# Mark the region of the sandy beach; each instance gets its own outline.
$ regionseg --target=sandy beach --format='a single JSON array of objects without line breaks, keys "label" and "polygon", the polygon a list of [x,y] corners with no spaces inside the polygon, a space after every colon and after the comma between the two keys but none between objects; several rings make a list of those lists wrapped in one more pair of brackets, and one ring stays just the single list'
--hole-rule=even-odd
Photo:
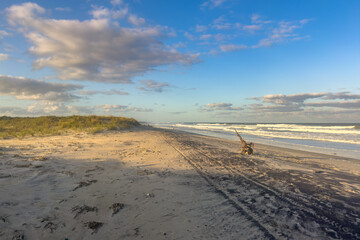
[{"label": "sandy beach", "polygon": [[254,156],[240,155],[240,142],[148,127],[138,127],[129,130],[104,132],[95,134],[81,133],[44,137],[26,137],[22,139],[0,139],[0,239],[211,239],[360,239],[360,161],[356,160],[256,144]]}]

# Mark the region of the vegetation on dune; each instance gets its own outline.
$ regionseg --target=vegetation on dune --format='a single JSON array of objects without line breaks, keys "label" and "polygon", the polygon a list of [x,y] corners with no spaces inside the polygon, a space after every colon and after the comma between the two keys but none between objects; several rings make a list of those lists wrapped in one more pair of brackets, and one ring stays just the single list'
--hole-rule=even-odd
[{"label": "vegetation on dune", "polygon": [[105,116],[93,116],[76,116],[60,117],[54,116],[32,117],[5,117],[7,116],[0,117],[0,138],[16,137],[21,138],[27,136],[59,135],[71,131],[83,131],[91,133],[97,133],[106,130],[116,130],[127,129],[131,127],[140,125],[136,120],[132,118]]}]

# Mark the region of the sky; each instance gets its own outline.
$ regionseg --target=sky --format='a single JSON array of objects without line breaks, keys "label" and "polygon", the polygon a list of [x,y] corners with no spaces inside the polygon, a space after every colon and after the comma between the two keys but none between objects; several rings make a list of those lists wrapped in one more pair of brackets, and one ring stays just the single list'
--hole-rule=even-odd
[{"label": "sky", "polygon": [[0,2],[0,116],[84,115],[93,114],[132,117],[143,122],[240,122],[313,123],[317,122],[360,123],[360,1],[356,0],[185,0],[180,1],[158,0],[97,0],[27,1],[13,0]]}]

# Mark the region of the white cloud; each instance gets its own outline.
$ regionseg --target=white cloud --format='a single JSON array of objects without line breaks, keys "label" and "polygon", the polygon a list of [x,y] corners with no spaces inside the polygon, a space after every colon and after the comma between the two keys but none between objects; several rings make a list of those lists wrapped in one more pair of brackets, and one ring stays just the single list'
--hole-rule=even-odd
[{"label": "white cloud", "polygon": [[185,32],[184,35],[186,37],[190,40],[192,41],[196,40],[196,37],[191,34],[187,32]]},{"label": "white cloud", "polygon": [[80,85],[59,83],[53,83],[45,82],[27,78],[2,75],[0,75],[0,96],[13,96],[17,99],[28,100],[33,100],[60,101],[71,101],[79,98],[71,92],[77,90],[84,87]]},{"label": "white cloud", "polygon": [[111,15],[113,19],[120,19],[125,17],[128,13],[128,9],[129,8],[125,7],[119,10],[113,10],[111,11]]},{"label": "white cloud", "polygon": [[93,10],[89,13],[96,19],[106,18],[107,19],[121,19],[128,15],[129,11],[128,6],[126,5],[116,8],[115,7],[115,6],[119,6],[119,4],[115,5],[114,4],[114,8],[110,9],[100,6],[92,5]]},{"label": "white cloud", "polygon": [[27,110],[19,107],[0,107],[0,116],[26,116],[27,114]]},{"label": "white cloud", "polygon": [[[201,41],[206,40],[206,42],[201,42],[197,44],[204,46],[205,43],[209,46],[218,45],[222,52],[241,50],[245,48],[252,48],[268,47],[279,43],[309,39],[310,35],[301,35],[297,32],[312,19],[305,19],[297,21],[278,21],[268,20],[264,17],[257,14],[252,14],[248,22],[241,23],[235,21],[231,21],[232,16],[220,16],[215,19],[208,25],[195,25],[195,32],[187,32],[183,35],[193,41]],[[208,54],[219,54],[220,51],[214,49],[210,49]],[[249,36],[253,42],[247,43],[247,47],[240,41],[243,40],[249,41]],[[211,34],[202,32],[208,28],[207,27],[211,28],[212,30]],[[231,40],[236,39],[236,42]]]},{"label": "white cloud", "polygon": [[243,29],[249,31],[254,31],[261,30],[262,28],[262,26],[261,25],[253,24],[251,25],[246,25],[242,26]]},{"label": "white cloud", "polygon": [[252,14],[251,18],[251,22],[253,23],[260,24],[269,24],[273,22],[274,21],[268,20],[262,20],[263,18],[261,15],[257,14]]},{"label": "white cloud", "polygon": [[351,100],[356,99],[360,99],[360,94],[352,94],[349,92],[341,92],[337,93],[329,93],[323,98],[329,100],[338,99]]},{"label": "white cloud", "polygon": [[227,45],[220,45],[219,47],[222,52],[229,52],[243,50],[248,48],[248,46],[244,45],[237,45],[233,44],[229,44]]},{"label": "white cloud", "polygon": [[[333,93],[328,92],[324,93],[305,93],[286,95],[282,94],[272,95],[266,95],[262,97],[254,97],[249,99],[251,100],[262,101],[262,103],[252,104],[249,109],[258,112],[268,112],[272,113],[291,112],[310,112],[309,106],[313,108],[312,112],[331,112],[334,110],[329,110],[329,108],[352,109],[360,109],[360,95],[356,94],[352,94],[349,92],[345,92]],[[327,111],[323,110],[324,107],[328,108]],[[312,101],[315,99],[319,100],[316,102]],[[337,99],[342,99],[342,101],[338,101]],[[333,100],[331,101],[322,101],[324,100]]]},{"label": "white cloud", "polygon": [[143,112],[152,112],[153,110],[148,108],[144,108],[134,107],[123,105],[109,105],[87,106],[76,106],[64,104],[65,103],[55,102],[42,101],[31,104],[25,108],[15,107],[0,107],[0,116],[33,116],[56,115],[58,116],[75,115],[103,114],[118,115],[126,113]]},{"label": "white cloud", "polygon": [[153,110],[148,108],[144,108],[132,107],[124,105],[111,105],[108,104],[104,105],[100,105],[96,107],[103,110],[107,113],[111,113],[128,112],[152,112]]},{"label": "white cloud", "polygon": [[207,30],[207,26],[202,25],[198,25],[197,23],[196,28],[196,32],[203,32]]},{"label": "white cloud", "polygon": [[4,61],[8,59],[9,57],[9,55],[8,54],[0,53],[0,61]]},{"label": "white cloud", "polygon": [[90,12],[90,13],[93,17],[97,19],[104,18],[109,18],[111,15],[111,13],[109,9],[102,7],[93,6],[94,9],[91,11]]},{"label": "white cloud", "polygon": [[4,38],[4,37],[11,36],[11,34],[3,30],[0,30],[0,40]]},{"label": "white cloud", "polygon": [[226,30],[231,29],[235,26],[231,23],[227,22],[227,20],[222,16],[221,16],[217,18],[212,22],[211,27],[216,29],[219,30]]},{"label": "white cloud", "polygon": [[[25,3],[21,5],[15,5],[6,9],[8,22],[13,26],[18,26],[32,45],[28,51],[37,58],[33,63],[34,69],[51,68],[56,71],[58,79],[67,80],[86,80],[104,82],[129,83],[133,77],[142,75],[158,66],[172,64],[192,64],[198,61],[198,55],[188,55],[173,50],[169,50],[161,40],[166,34],[161,27],[133,28],[120,27],[113,24],[110,19],[104,18],[81,21],[77,20],[60,20],[41,17],[45,9],[34,3]],[[98,17],[104,16],[105,13],[93,13]]]},{"label": "white cloud", "polygon": [[116,6],[117,5],[122,5],[123,3],[123,1],[121,0],[112,0],[110,1],[112,5]]},{"label": "white cloud", "polygon": [[223,3],[227,1],[228,0],[207,0],[209,1],[205,1],[201,6],[201,7],[205,7],[214,8],[221,6]]},{"label": "white cloud", "polygon": [[98,91],[86,90],[78,92],[77,93],[77,94],[82,95],[88,95],[88,96],[100,94],[105,95],[129,95],[129,93],[124,91],[120,91],[115,89],[110,89],[112,90],[104,91]]},{"label": "white cloud", "polygon": [[306,100],[310,99],[323,97],[329,95],[329,93],[299,93],[301,94],[283,95],[285,94],[271,95],[266,95],[262,97],[263,101],[266,102],[270,103],[279,104],[285,105],[289,103],[302,103]]},{"label": "white cloud", "polygon": [[[269,36],[265,38],[260,40],[257,45],[253,45],[253,48],[264,47],[268,47],[273,45],[277,43],[280,43],[286,41],[294,41],[299,40],[304,38],[293,32],[296,31],[294,30],[304,27],[302,26],[311,20],[308,19],[302,19],[304,20],[296,21],[281,21],[277,23],[277,27],[273,28]],[[308,38],[309,36],[305,37]]]},{"label": "white cloud", "polygon": [[56,7],[55,10],[57,11],[70,12],[71,10],[71,8],[67,7]]},{"label": "white cloud", "polygon": [[145,24],[145,19],[143,18],[137,17],[136,15],[132,14],[130,14],[129,18],[128,16],[128,21],[132,24],[136,26],[140,26]]},{"label": "white cloud", "polygon": [[165,87],[167,87],[171,86],[167,83],[163,83],[157,82],[153,80],[142,80],[139,82],[145,87],[137,87],[137,89],[144,91],[161,92],[163,92]]},{"label": "white cloud", "polygon": [[321,107],[330,107],[335,108],[352,109],[360,109],[360,100],[356,100],[354,101],[340,101],[332,102],[328,101],[320,102],[306,103],[306,106]]},{"label": "white cloud", "polygon": [[208,104],[204,106],[206,107],[200,107],[199,110],[200,112],[204,112],[221,111],[239,111],[244,109],[241,107],[233,107],[233,104],[229,103],[211,103],[213,104]]},{"label": "white cloud", "polygon": [[212,37],[212,35],[210,34],[204,34],[200,36],[199,39],[202,40],[206,40]]}]

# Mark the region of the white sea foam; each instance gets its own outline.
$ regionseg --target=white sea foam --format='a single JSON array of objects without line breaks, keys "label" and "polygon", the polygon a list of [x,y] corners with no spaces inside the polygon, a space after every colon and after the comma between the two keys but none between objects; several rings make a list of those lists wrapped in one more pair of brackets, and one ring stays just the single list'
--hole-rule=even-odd
[{"label": "white sea foam", "polygon": [[236,128],[241,135],[250,141],[258,143],[295,149],[353,158],[360,160],[360,129],[354,125],[344,124],[345,125],[313,124],[309,125],[301,124],[254,124],[200,123],[179,123],[175,124],[168,123],[164,124],[154,124],[160,127],[180,130],[207,135],[231,139],[237,139],[233,129]]},{"label": "white sea foam", "polygon": [[185,128],[212,131],[216,131],[233,132],[235,127],[240,133],[247,134],[268,138],[282,138],[289,139],[310,140],[334,142],[340,143],[359,144],[360,146],[360,129],[357,129],[353,126],[328,126],[310,125],[288,124],[218,124],[220,123],[212,124],[205,123],[189,124],[180,124],[175,124],[172,126],[179,128]]}]

